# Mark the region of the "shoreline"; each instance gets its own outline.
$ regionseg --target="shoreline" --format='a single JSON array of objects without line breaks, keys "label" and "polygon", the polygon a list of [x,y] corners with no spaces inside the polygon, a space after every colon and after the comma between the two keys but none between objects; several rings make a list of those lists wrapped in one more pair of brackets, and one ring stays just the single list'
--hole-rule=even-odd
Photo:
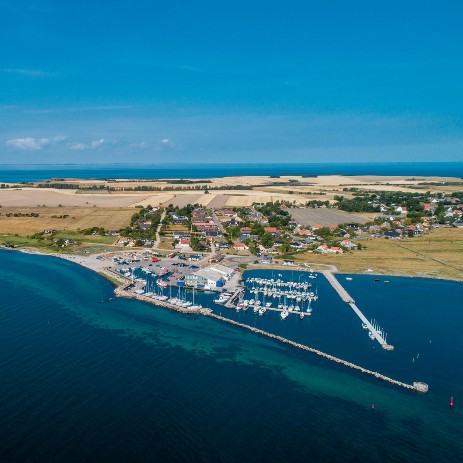
[{"label": "shoreline", "polygon": [[[417,279],[447,281],[463,283],[463,279],[448,278],[441,276],[398,275],[394,274],[361,271],[363,272],[342,272],[333,264],[329,264],[315,263],[302,267],[296,265],[292,266],[286,266],[278,264],[274,265],[268,264],[261,264],[257,266],[251,262],[244,271],[249,270],[264,270],[305,271],[323,271],[317,270],[317,266],[332,268],[332,274],[347,275],[360,275],[382,277],[406,278]],[[107,266],[93,265],[100,261],[95,257],[113,253],[128,252],[128,251],[115,250],[98,254],[94,254],[86,256],[80,255],[53,252],[47,253],[34,248],[8,248],[0,245],[0,250],[22,252],[22,253],[56,257],[71,262],[98,273]],[[131,248],[130,252],[142,252],[145,248]],[[79,263],[76,259],[82,259]]]},{"label": "shoreline", "polygon": [[[340,358],[311,347],[304,345],[283,337],[233,320],[214,313],[212,309],[206,308],[199,309],[194,311],[172,305],[168,303],[154,300],[141,295],[131,293],[126,289],[130,284],[125,277],[118,275],[116,272],[109,270],[107,266],[101,265],[91,265],[83,259],[79,262],[75,259],[82,256],[76,256],[52,253],[48,254],[33,250],[25,249],[11,249],[5,248],[5,250],[18,251],[27,254],[32,254],[49,256],[63,259],[93,271],[111,283],[114,287],[113,291],[116,297],[122,297],[130,299],[134,299],[166,309],[186,314],[207,316],[218,320],[250,331],[256,334],[264,336],[306,351],[347,367],[375,377],[394,385],[402,387],[406,389],[421,393],[427,393],[428,389],[428,385],[420,382],[416,382],[409,384],[394,379]],[[102,265],[102,262],[93,255],[88,257]],[[311,272],[308,269],[298,269],[298,271],[304,271]],[[285,271],[292,270],[285,267]],[[119,280],[119,285],[115,283]]]}]

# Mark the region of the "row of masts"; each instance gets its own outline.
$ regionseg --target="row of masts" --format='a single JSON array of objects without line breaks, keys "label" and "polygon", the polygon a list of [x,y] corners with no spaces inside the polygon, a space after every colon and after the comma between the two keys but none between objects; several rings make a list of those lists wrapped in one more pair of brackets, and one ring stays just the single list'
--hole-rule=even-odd
[{"label": "row of masts", "polygon": [[[371,319],[370,322],[371,325],[382,338],[383,339],[385,344],[387,344],[387,334],[384,330],[378,323],[375,319]],[[374,334],[370,331],[369,336],[373,341],[375,338]],[[367,325],[362,325],[364,329],[368,329],[368,327],[364,327]]]}]

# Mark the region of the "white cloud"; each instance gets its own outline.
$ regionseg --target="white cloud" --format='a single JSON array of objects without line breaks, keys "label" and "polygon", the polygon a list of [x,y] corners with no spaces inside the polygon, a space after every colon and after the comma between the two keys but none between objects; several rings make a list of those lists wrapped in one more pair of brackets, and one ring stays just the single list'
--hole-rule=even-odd
[{"label": "white cloud", "polygon": [[83,143],[69,143],[68,145],[71,150],[75,150],[80,151],[78,150],[83,150],[87,149],[87,146]]},{"label": "white cloud", "polygon": [[165,138],[161,140],[161,144],[165,146],[171,147],[172,148],[176,146],[175,142],[172,140],[168,138]]},{"label": "white cloud", "polygon": [[61,135],[51,138],[39,138],[39,139],[32,137],[21,138],[11,139],[6,141],[6,146],[10,148],[21,150],[28,150],[33,151],[40,150],[44,147],[56,144],[63,141],[67,138]]},{"label": "white cloud", "polygon": [[150,147],[150,144],[144,141],[136,143],[132,143],[129,145],[131,148],[142,149],[146,149]]},{"label": "white cloud", "polygon": [[6,146],[12,148],[22,150],[40,150],[41,148],[40,144],[38,142],[35,138],[29,137],[27,138],[20,138],[8,140],[6,142]]},{"label": "white cloud", "polygon": [[92,141],[90,145],[91,148],[96,149],[107,143],[107,140],[103,139],[105,138],[100,138],[102,139]]}]

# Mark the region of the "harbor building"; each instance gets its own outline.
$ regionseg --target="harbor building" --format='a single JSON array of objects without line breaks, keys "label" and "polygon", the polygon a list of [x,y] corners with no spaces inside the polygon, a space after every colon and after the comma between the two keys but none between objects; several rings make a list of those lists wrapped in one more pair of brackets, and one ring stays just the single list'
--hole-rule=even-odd
[{"label": "harbor building", "polygon": [[185,276],[185,284],[196,288],[201,287],[208,289],[219,288],[223,287],[224,283],[230,279],[234,275],[234,270],[219,264],[202,269],[201,269],[191,274]]}]

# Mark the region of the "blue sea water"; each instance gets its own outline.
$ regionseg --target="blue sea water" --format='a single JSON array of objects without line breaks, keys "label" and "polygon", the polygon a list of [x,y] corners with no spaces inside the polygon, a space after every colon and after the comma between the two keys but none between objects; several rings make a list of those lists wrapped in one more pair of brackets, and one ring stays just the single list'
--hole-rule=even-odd
[{"label": "blue sea water", "polygon": [[143,179],[202,178],[244,175],[305,175],[309,176],[326,175],[373,175],[396,176],[436,176],[463,177],[463,162],[446,162],[410,163],[346,163],[268,164],[191,164],[129,165],[29,165],[25,166],[15,165],[0,165],[0,182],[8,182],[15,183],[24,182],[43,181],[53,178],[107,179],[114,178]]},{"label": "blue sea water", "polygon": [[[463,391],[461,317],[462,284],[435,280],[391,278],[389,286],[365,276],[356,276],[345,284],[362,309],[385,326],[396,349],[390,353],[374,348],[348,307],[342,304],[320,276],[317,280],[320,299],[311,319],[278,321],[280,329],[292,337],[301,337],[308,344],[407,381],[422,379],[430,384],[430,394],[423,396],[390,385],[302,351],[207,317],[183,315],[133,300],[112,299],[112,286],[93,272],[56,258],[0,251],[0,280],[2,291],[0,310],[0,440],[0,462],[163,461],[225,462],[244,461],[353,461],[459,461],[463,446],[461,438]],[[266,316],[255,321],[270,330],[277,330],[276,321]],[[249,317],[252,324],[253,315],[226,311],[230,316]],[[455,395],[455,408],[449,409],[448,398]]]}]

